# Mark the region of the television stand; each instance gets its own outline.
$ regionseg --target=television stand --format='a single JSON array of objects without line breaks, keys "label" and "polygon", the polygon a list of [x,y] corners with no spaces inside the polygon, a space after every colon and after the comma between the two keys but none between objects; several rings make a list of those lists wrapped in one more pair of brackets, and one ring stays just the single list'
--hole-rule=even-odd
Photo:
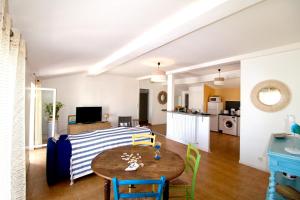
[{"label": "television stand", "polygon": [[103,122],[98,122],[86,124],[83,123],[71,124],[68,125],[68,134],[78,134],[84,132],[89,132],[97,130],[111,128],[111,123],[107,121],[101,121]]}]

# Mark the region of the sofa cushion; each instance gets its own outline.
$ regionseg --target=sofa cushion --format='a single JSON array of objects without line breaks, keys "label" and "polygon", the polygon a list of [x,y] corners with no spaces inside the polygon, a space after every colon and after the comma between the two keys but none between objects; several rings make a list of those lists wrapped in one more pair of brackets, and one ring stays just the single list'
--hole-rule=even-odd
[{"label": "sofa cushion", "polygon": [[48,139],[47,146],[46,164],[46,173],[47,181],[48,185],[52,185],[56,183],[57,181],[56,163],[57,159],[57,147],[56,140],[52,137]]}]

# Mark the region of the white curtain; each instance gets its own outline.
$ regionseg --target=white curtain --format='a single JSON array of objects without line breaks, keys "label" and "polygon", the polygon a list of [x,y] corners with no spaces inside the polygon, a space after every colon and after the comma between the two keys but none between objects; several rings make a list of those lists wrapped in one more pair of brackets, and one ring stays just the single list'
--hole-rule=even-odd
[{"label": "white curtain", "polygon": [[35,142],[34,145],[41,145],[42,143],[42,91],[38,89],[41,88],[41,85],[39,81],[36,81],[35,89],[36,87],[35,94],[35,124],[34,122],[35,127],[34,134],[34,138]]},{"label": "white curtain", "polygon": [[0,181],[0,199],[25,199],[26,197],[25,193],[26,189],[25,166],[25,89],[25,44],[23,40],[21,40],[19,32],[11,29],[11,19],[7,12],[7,1],[1,0],[0,42],[1,40],[0,49],[0,129],[0,158],[1,162],[0,169],[0,176],[2,181]]},{"label": "white curtain", "polygon": [[26,169],[25,162],[25,44],[24,40],[21,40],[19,31],[13,30],[13,36],[11,40],[10,51],[11,67],[16,67],[16,77],[15,94],[14,101],[15,99],[14,116],[13,128],[12,139],[12,183],[12,199],[19,199],[23,196],[26,189],[25,174]]}]

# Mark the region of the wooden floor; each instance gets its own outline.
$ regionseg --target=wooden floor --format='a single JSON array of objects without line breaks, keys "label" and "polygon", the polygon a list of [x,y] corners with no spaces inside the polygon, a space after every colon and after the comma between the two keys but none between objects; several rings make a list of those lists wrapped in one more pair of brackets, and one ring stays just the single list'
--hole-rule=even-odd
[{"label": "wooden floor", "polygon": [[[268,182],[268,174],[264,172],[242,165],[238,163],[239,157],[239,138],[223,134],[211,133],[211,153],[201,152],[201,159],[196,191],[196,199],[215,200],[233,200],[237,199],[246,200],[254,200],[265,199],[265,194]],[[31,162],[28,174],[27,193],[27,199],[37,200],[74,199],[78,200],[81,199],[87,200],[91,199],[103,199],[103,180],[95,175],[91,175],[76,180],[74,185],[70,186],[68,180],[49,187],[46,182],[45,171],[45,157],[46,153],[45,149],[34,150],[30,155]],[[162,136],[158,136],[157,140],[162,142],[163,146],[179,154],[184,158],[186,151],[186,146],[173,141],[169,140]]]},{"label": "wooden floor", "polygon": [[166,134],[166,124],[159,124],[157,125],[150,125],[149,127],[152,131],[152,132],[160,134],[165,136]]}]

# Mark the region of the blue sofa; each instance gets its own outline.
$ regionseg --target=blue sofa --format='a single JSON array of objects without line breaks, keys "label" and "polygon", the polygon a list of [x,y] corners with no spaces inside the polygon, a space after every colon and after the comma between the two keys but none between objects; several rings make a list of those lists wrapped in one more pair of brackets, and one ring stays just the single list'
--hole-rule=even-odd
[{"label": "blue sofa", "polygon": [[47,146],[47,152],[46,167],[47,183],[50,185],[56,184],[55,183],[65,179],[70,179],[70,165],[71,151],[72,149],[70,141],[67,139],[68,135],[61,135],[58,140],[56,140],[52,137],[48,139]]},{"label": "blue sofa", "polygon": [[[51,185],[57,182],[65,179],[69,179],[72,185],[74,180],[92,173],[91,164],[93,158],[103,151],[113,148],[118,147],[130,145],[132,144],[132,134],[152,134],[151,130],[147,128],[139,127],[117,127],[113,128],[100,130],[73,135],[61,135],[57,141],[53,138],[49,138],[47,148],[47,163],[46,167],[47,181],[49,185]],[[148,140],[147,138],[140,140]]]}]

